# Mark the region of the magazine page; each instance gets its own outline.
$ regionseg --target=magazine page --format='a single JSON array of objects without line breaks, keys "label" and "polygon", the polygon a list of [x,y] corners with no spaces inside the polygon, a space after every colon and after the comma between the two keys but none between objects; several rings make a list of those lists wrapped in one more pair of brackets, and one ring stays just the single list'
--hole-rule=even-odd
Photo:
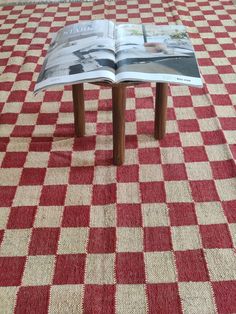
[{"label": "magazine page", "polygon": [[137,81],[166,82],[177,83],[202,87],[202,83],[193,47],[184,26],[178,25],[159,26],[155,25],[129,24],[119,24],[116,29],[116,81]]},{"label": "magazine page", "polygon": [[57,33],[52,40],[46,57],[37,81],[35,88],[35,92],[36,92],[47,87],[59,84],[69,84],[79,82],[100,81],[102,80],[115,81],[115,56],[114,25],[111,21],[105,20],[96,20],[94,21],[88,21],[66,26]]}]

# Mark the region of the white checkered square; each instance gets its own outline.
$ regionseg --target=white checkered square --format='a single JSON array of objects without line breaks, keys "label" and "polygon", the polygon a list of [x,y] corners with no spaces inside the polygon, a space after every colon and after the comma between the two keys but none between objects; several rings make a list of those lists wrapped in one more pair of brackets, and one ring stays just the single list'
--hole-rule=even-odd
[{"label": "white checkered square", "polygon": [[219,224],[226,223],[226,219],[220,203],[218,202],[206,202],[204,203],[196,203],[195,205],[195,209],[199,225],[200,224],[206,225],[209,224]]},{"label": "white checkered square", "polygon": [[91,204],[92,190],[92,186],[88,185],[69,185],[67,189],[66,199],[65,201],[65,205],[69,206],[70,205],[87,205]]},{"label": "white checkered square", "polygon": [[55,285],[51,287],[50,295],[49,312],[51,314],[58,313],[56,314],[73,313],[82,313],[83,299],[84,293],[84,289],[83,285],[79,284],[75,284],[77,285]]},{"label": "white checkered square", "polygon": [[83,227],[77,228],[70,228],[66,227],[68,228],[61,228],[61,231],[58,246],[58,254],[70,254],[85,253],[86,251],[88,236],[89,231],[88,228],[81,228]]},{"label": "white checkered square", "polygon": [[169,226],[170,222],[169,221],[168,209],[166,204],[159,204],[152,203],[154,204],[142,204],[142,211],[143,221],[144,227],[150,227],[165,226]]},{"label": "white checkered square", "polygon": [[42,188],[43,187],[34,185],[35,186],[18,186],[17,189],[13,202],[13,206],[31,206],[38,205],[41,193],[41,190]]},{"label": "white checkered square", "polygon": [[130,183],[118,183],[117,186],[117,202],[120,203],[127,203],[127,199],[128,199],[130,203],[140,203],[139,186],[139,184],[138,183],[134,183],[128,182]]},{"label": "white checkered square", "polygon": [[156,182],[159,181],[163,181],[163,176],[162,169],[161,165],[157,165],[159,164],[155,165],[140,165],[139,170],[140,171],[139,174],[140,182],[148,182],[152,181]]},{"label": "white checkered square", "polygon": [[183,150],[184,149],[177,147],[174,148],[175,153],[173,155],[173,151],[172,148],[161,148],[161,160],[163,164],[173,164],[184,163],[184,159]]},{"label": "white checkered square", "polygon": [[172,252],[147,252],[149,253],[145,253],[145,261],[146,269],[147,281],[150,283],[163,283],[176,282],[177,280],[176,270],[174,261],[174,257]]},{"label": "white checkered square", "polygon": [[199,228],[196,226],[180,226],[176,227],[172,227],[171,230],[173,246],[174,250],[180,251],[193,250],[202,248],[202,246],[200,237]]},{"label": "white checkered square", "polygon": [[116,209],[115,204],[110,204],[112,205],[95,206],[91,206],[90,213],[90,227],[103,227],[101,228],[110,227],[115,227],[116,225]]},{"label": "white checkered square", "polygon": [[114,284],[115,282],[115,277],[114,273],[115,265],[115,254],[88,254],[86,260],[85,284]]},{"label": "white checkered square", "polygon": [[26,263],[24,272],[22,280],[22,285],[25,286],[49,285],[51,286],[54,272],[55,257],[50,255],[46,255],[44,256],[29,256]]},{"label": "white checkered square", "polygon": [[119,227],[118,229],[117,227],[117,251],[120,252],[142,252],[143,250],[143,232],[142,228],[123,228]]},{"label": "white checkered square", "polygon": [[68,182],[70,168],[64,167],[56,168],[58,167],[52,168],[47,168],[46,175],[45,174],[44,184],[47,185],[54,185],[58,184],[59,181],[60,183],[61,184],[67,184]]},{"label": "white checkered square", "polygon": [[213,177],[211,167],[209,162],[194,162],[196,163],[190,162],[192,163],[186,163],[186,169],[189,180],[212,180]]},{"label": "white checkered square", "polygon": [[117,285],[116,296],[116,309],[117,313],[137,314],[141,314],[146,313],[147,309],[147,303],[145,289],[145,285],[133,284],[126,285],[128,284],[123,284],[121,285]]},{"label": "white checkered square", "polygon": [[193,314],[199,312],[197,313],[208,314],[212,314],[216,313],[216,311],[214,299],[211,286],[210,283],[206,282],[181,282],[178,284],[180,295],[181,301],[184,313],[189,313]]},{"label": "white checkered square", "polygon": [[209,250],[205,250],[205,255],[208,267],[210,277],[211,281],[221,281],[232,280],[236,280],[236,267],[235,269],[236,261],[236,257],[235,252],[231,249],[207,249]]},{"label": "white checkered square", "polygon": [[11,287],[5,286],[7,287],[0,287],[0,300],[1,308],[4,309],[4,313],[9,314],[13,313],[14,311],[16,301],[17,293],[19,287]]},{"label": "white checkered square", "polygon": [[60,227],[61,225],[62,218],[63,212],[63,207],[61,206],[39,206],[37,210],[36,215],[34,222],[34,227],[39,228],[45,228]]},{"label": "white checkered square", "polygon": [[31,233],[31,229],[7,229],[6,231],[5,229],[3,240],[0,247],[0,256],[26,256],[28,253],[28,248],[30,240]]},{"label": "white checkered square", "polygon": [[6,186],[17,186],[20,180],[22,169],[20,168],[1,168],[0,171],[0,184]]},{"label": "white checkered square", "polygon": [[215,180],[215,182],[216,188],[220,198],[220,200],[225,201],[231,200],[232,199],[232,195],[235,195],[236,187],[236,182],[235,178],[231,178],[233,179]]},{"label": "white checkered square", "polygon": [[171,203],[178,202],[191,202],[192,200],[191,192],[190,190],[189,183],[186,181],[171,181],[167,182],[166,180],[165,184],[166,192],[166,196],[167,202]]}]

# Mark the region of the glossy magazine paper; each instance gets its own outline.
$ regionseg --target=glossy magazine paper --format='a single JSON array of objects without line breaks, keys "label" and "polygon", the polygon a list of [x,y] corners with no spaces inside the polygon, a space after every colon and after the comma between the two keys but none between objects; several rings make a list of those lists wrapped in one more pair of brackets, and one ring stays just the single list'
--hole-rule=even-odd
[{"label": "glossy magazine paper", "polygon": [[116,83],[132,81],[157,82],[166,82],[183,84],[192,86],[201,87],[202,83],[193,47],[184,26],[180,25],[174,25],[160,26],[148,24],[121,24],[117,25],[108,20],[96,20],[83,22],[67,26],[60,30],[52,39],[50,46],[35,87],[35,92],[59,84],[70,84],[82,82],[95,82],[102,81]]}]

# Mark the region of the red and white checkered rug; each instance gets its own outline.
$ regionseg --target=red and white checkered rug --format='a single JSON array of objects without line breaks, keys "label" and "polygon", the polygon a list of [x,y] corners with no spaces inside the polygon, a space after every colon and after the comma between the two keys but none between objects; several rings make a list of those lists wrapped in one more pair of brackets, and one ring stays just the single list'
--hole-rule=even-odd
[{"label": "red and white checkered rug", "polygon": [[92,1],[98,1],[96,0],[0,0],[0,6],[20,5],[38,4],[42,4],[59,3],[66,3],[75,2]]},{"label": "red and white checkered rug", "polygon": [[[236,114],[233,105],[236,101],[236,54],[235,50],[236,30],[236,9],[230,1],[178,0],[140,0],[142,1],[79,3],[52,5],[6,6],[0,10],[0,91],[0,296],[0,313],[110,313],[144,314],[149,313],[207,313],[236,313],[236,165]],[[154,86],[149,84],[132,87],[128,91],[126,117],[126,158],[124,166],[116,167],[112,165],[112,139],[111,94],[109,89],[86,84],[86,137],[79,139],[74,137],[71,87],[61,87],[33,96],[33,89],[47,50],[51,34],[66,24],[92,18],[96,19],[107,18],[120,22],[179,23],[186,25],[195,48],[205,85],[202,89],[171,85],[169,89],[167,134],[164,140],[156,141],[153,137],[154,103]]]}]

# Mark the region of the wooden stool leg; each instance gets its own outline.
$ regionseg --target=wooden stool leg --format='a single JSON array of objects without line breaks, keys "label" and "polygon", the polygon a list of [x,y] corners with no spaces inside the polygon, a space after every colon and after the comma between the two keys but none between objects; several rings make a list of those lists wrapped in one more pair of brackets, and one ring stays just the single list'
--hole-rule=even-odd
[{"label": "wooden stool leg", "polygon": [[113,163],[116,165],[120,165],[124,162],[125,150],[125,109],[126,93],[126,89],[124,86],[118,85],[112,87],[112,106],[113,128]]},{"label": "wooden stool leg", "polygon": [[161,139],[165,136],[166,126],[167,105],[168,83],[157,83],[156,86],[156,90],[155,109],[155,120],[154,133],[154,137],[157,139]]},{"label": "wooden stool leg", "polygon": [[85,132],[85,120],[84,101],[84,91],[83,84],[74,84],[76,85],[72,85],[73,102],[74,110],[74,120],[75,132],[76,136],[80,137],[84,136]]}]

